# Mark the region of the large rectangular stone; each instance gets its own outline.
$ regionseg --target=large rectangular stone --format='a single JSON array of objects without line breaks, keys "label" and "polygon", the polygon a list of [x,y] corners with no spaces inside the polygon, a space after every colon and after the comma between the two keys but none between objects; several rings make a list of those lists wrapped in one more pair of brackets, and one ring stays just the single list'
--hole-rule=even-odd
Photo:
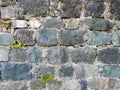
[{"label": "large rectangular stone", "polygon": [[8,61],[9,49],[5,47],[0,47],[0,61]]}]

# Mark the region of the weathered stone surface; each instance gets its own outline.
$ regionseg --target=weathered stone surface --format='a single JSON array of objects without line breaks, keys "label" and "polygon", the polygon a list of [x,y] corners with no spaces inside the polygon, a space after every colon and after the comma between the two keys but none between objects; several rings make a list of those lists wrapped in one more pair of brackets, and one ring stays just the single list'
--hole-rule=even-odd
[{"label": "weathered stone surface", "polygon": [[90,31],[89,40],[89,44],[92,45],[106,45],[111,44],[111,37],[108,33],[104,32],[95,31],[91,32]]},{"label": "weathered stone surface", "polygon": [[56,29],[47,29],[43,28],[45,29],[38,29],[36,37],[37,43],[38,45],[43,46],[52,46],[57,45],[57,33]]},{"label": "weathered stone surface", "polygon": [[12,20],[12,25],[16,28],[26,28],[27,26],[27,21],[25,20]]},{"label": "weathered stone surface", "polygon": [[34,20],[31,20],[28,22],[31,28],[39,28],[41,24],[40,25],[40,21],[35,19],[36,20],[32,19]]},{"label": "weathered stone surface", "polygon": [[83,18],[85,19],[80,19],[80,27],[86,29],[99,31],[100,30],[106,30],[104,31],[110,30],[111,26],[112,28],[112,22],[111,24],[108,20],[96,18]]},{"label": "weathered stone surface", "polygon": [[12,49],[10,53],[10,59],[11,61],[20,62],[24,62],[26,57],[26,52],[25,54],[26,50],[24,49]]},{"label": "weathered stone surface", "polygon": [[54,74],[55,70],[55,68],[51,66],[39,65],[37,65],[39,66],[35,68],[33,75],[38,78],[41,77],[42,74]]},{"label": "weathered stone surface", "polygon": [[13,7],[9,6],[10,7],[5,7],[1,8],[1,18],[4,19],[10,19],[14,17],[15,15],[15,9]]},{"label": "weathered stone surface", "polygon": [[64,18],[71,18],[80,17],[81,10],[82,6],[82,0],[60,0],[62,4],[61,5],[61,10],[60,8],[61,12],[61,17]]},{"label": "weathered stone surface", "polygon": [[15,35],[16,39],[20,40],[23,44],[28,45],[34,45],[35,44],[34,31],[33,30],[25,29],[18,29],[15,31]]},{"label": "weathered stone surface", "polygon": [[45,28],[62,28],[64,26],[64,22],[63,24],[62,20],[54,18],[46,18],[45,20],[44,18],[41,22]]},{"label": "weathered stone surface", "polygon": [[87,90],[87,81],[83,80],[81,80],[80,83],[80,90]]},{"label": "weathered stone surface", "polygon": [[120,46],[120,31],[116,31],[112,32],[112,44],[115,46]]},{"label": "weathered stone surface", "polygon": [[61,86],[62,89],[60,90],[80,90],[79,87],[80,86],[78,81],[74,79],[69,79],[71,80],[65,80],[62,84],[62,88]]},{"label": "weathered stone surface", "polygon": [[72,29],[70,30],[76,29],[80,28],[79,27],[80,20],[78,19],[71,19],[67,20],[67,21],[65,25],[66,30],[67,29]]},{"label": "weathered stone surface", "polygon": [[60,31],[59,35],[60,33],[60,44],[63,45],[71,45],[80,44],[84,43],[84,38],[85,30],[62,30],[64,31]]},{"label": "weathered stone surface", "polygon": [[8,33],[6,33],[0,32],[0,44],[3,45],[8,45],[14,43],[14,39],[12,34]]},{"label": "weathered stone surface", "polygon": [[30,81],[30,89],[33,90],[43,90],[41,89],[45,88],[45,84],[42,83],[40,79],[34,79]]},{"label": "weathered stone surface", "polygon": [[47,58],[49,63],[52,64],[56,65],[57,64],[63,64],[67,62],[68,61],[68,57],[67,48],[62,46],[60,47],[52,47],[48,49]]},{"label": "weathered stone surface", "polygon": [[86,76],[85,72],[84,67],[83,65],[79,65],[79,67],[76,67],[75,71],[76,79],[85,79],[85,74]]},{"label": "weathered stone surface", "polygon": [[111,15],[108,17],[111,19],[120,20],[120,10],[119,12],[120,8],[120,1],[118,0],[106,0],[107,3],[110,3],[109,9],[111,10],[109,10]]},{"label": "weathered stone surface", "polygon": [[78,48],[71,50],[70,54],[71,52],[71,56],[72,62],[76,63],[76,64],[80,62],[83,62],[91,64],[95,61],[96,55],[96,51],[91,47],[85,46],[87,47],[79,48]]},{"label": "weathered stone surface", "polygon": [[59,70],[59,76],[62,77],[72,77],[73,76],[74,68],[71,66],[62,66]]},{"label": "weathered stone surface", "polygon": [[0,47],[0,61],[8,61],[9,49],[4,47]]},{"label": "weathered stone surface", "polygon": [[98,18],[102,17],[102,15],[105,9],[104,2],[102,1],[97,1],[93,0],[95,1],[91,0],[93,1],[89,0],[85,0],[84,3],[85,1],[84,5],[84,9],[85,9],[84,13],[86,17],[89,16],[96,17],[94,18],[98,17]]},{"label": "weathered stone surface", "polygon": [[120,30],[120,22],[117,22],[116,25],[117,29]]},{"label": "weathered stone surface", "polygon": [[[18,0],[19,6],[24,9],[24,12],[22,13],[24,13],[31,16],[37,16],[41,15],[42,16],[46,16],[49,11],[49,1],[47,0],[37,0],[36,2],[33,0]],[[32,7],[32,8],[31,9],[31,7]]]},{"label": "weathered stone surface", "polygon": [[3,67],[2,70],[2,75],[1,73],[2,79],[11,79],[17,81],[15,80],[19,80],[30,79],[31,77],[31,76],[30,72],[29,72],[32,67],[32,65],[30,64],[13,64],[9,63],[5,63],[1,66]]},{"label": "weathered stone surface", "polygon": [[1,0],[0,5],[1,6],[3,6],[1,7],[7,6],[11,4],[13,0]]},{"label": "weathered stone surface", "polygon": [[102,72],[104,77],[120,77],[120,67],[116,65],[105,65],[103,68]]},{"label": "weathered stone surface", "polygon": [[119,49],[116,47],[112,47],[110,48],[109,46],[108,48],[104,48],[98,51],[98,56],[97,60],[102,62],[105,63],[112,64],[116,64],[120,63],[120,56]]},{"label": "weathered stone surface", "polygon": [[34,47],[27,48],[29,49],[26,51],[27,60],[31,61],[29,62],[37,63],[42,61],[42,52],[39,48],[38,46],[34,46]]}]

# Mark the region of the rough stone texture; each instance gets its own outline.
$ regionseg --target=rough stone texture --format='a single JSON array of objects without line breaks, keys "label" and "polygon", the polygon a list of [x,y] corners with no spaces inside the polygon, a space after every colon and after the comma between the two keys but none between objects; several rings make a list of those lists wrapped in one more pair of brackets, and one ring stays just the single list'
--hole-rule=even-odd
[{"label": "rough stone texture", "polygon": [[111,35],[110,37],[109,33],[96,31],[92,31],[94,32],[90,32],[89,39],[89,44],[92,45],[107,45],[111,44]]},{"label": "rough stone texture", "polygon": [[114,1],[116,0],[108,0],[105,2],[110,3],[109,9],[111,10],[109,10],[111,15],[108,17],[111,19],[120,20],[120,10],[119,12],[120,8],[119,4],[120,6],[120,1],[118,0]]},{"label": "rough stone texture", "polygon": [[120,62],[119,58],[120,60],[120,56],[119,49],[116,47],[106,47],[108,48],[104,48],[98,51],[98,56],[97,60],[103,62],[103,63],[112,64],[119,64]]},{"label": "rough stone texture", "polygon": [[45,88],[45,84],[42,83],[40,79],[34,79],[30,81],[30,89],[33,90],[41,90]]},{"label": "rough stone texture", "polygon": [[[46,16],[49,11],[49,6],[48,8],[49,4],[49,1],[47,0],[37,0],[36,2],[33,0],[18,0],[19,6],[24,9],[24,12],[22,13],[32,16],[37,16],[41,15],[42,16]],[[31,7],[32,7],[32,8],[31,9]]]},{"label": "rough stone texture", "polygon": [[54,18],[46,18],[45,20],[44,18],[41,22],[45,28],[62,28],[64,26],[64,22],[63,24],[62,20]]},{"label": "rough stone texture", "polygon": [[11,4],[13,0],[1,0],[1,5],[0,6],[3,6],[1,7],[7,6]]},{"label": "rough stone texture", "polygon": [[116,31],[112,32],[112,44],[115,46],[120,46],[120,31]]},{"label": "rough stone texture", "polygon": [[62,4],[61,5],[61,17],[64,18],[71,18],[80,17],[82,5],[82,0],[60,0]]},{"label": "rough stone texture", "polygon": [[95,60],[96,55],[96,51],[91,47],[85,46],[87,47],[80,48],[76,48],[72,50],[71,51],[71,58],[72,62],[76,63],[76,64],[80,62],[82,62],[92,64]]},{"label": "rough stone texture", "polygon": [[37,65],[39,66],[35,68],[34,71],[33,75],[38,78],[41,77],[42,74],[54,74],[55,70],[55,68],[51,66],[39,65]]},{"label": "rough stone texture", "polygon": [[55,65],[59,64],[57,65],[62,64],[63,64],[67,62],[68,61],[68,57],[67,48],[65,47],[60,46],[62,47],[52,47],[48,49],[47,58],[49,63]]},{"label": "rough stone texture", "polygon": [[80,90],[87,90],[87,81],[83,80],[81,80],[80,83]]},{"label": "rough stone texture", "polygon": [[111,26],[112,28],[112,22],[111,24],[108,20],[96,18],[83,18],[85,19],[80,19],[80,27],[83,28],[91,30],[100,31],[98,30],[103,30],[107,31],[110,30]]},{"label": "rough stone texture", "polygon": [[60,44],[63,45],[71,45],[80,44],[84,43],[84,38],[85,30],[64,30],[60,31],[59,35],[60,33]]},{"label": "rough stone texture", "polygon": [[8,61],[9,49],[5,47],[0,47],[0,61]]},{"label": "rough stone texture", "polygon": [[37,43],[38,45],[43,46],[53,46],[57,45],[57,33],[56,29],[48,29],[42,28],[44,29],[39,28],[41,29],[38,29],[36,37]]},{"label": "rough stone texture", "polygon": [[31,28],[39,28],[41,25],[39,20],[33,20],[35,19],[31,20],[28,22]]},{"label": "rough stone texture", "polygon": [[15,33],[15,35],[16,39],[20,40],[23,44],[28,45],[34,45],[35,44],[34,31],[33,30],[25,29],[17,29]]},{"label": "rough stone texture", "polygon": [[71,19],[67,20],[67,21],[65,25],[65,28],[68,29],[75,30],[73,29],[78,29],[79,27],[80,20],[78,19]]},{"label": "rough stone texture", "polygon": [[102,72],[104,77],[120,77],[120,67],[116,65],[105,65],[103,68]]},{"label": "rough stone texture", "polygon": [[90,16],[95,17],[96,18],[97,17],[99,18],[104,17],[102,15],[105,9],[104,2],[102,1],[103,2],[99,1],[95,1],[91,0],[93,1],[89,0],[85,0],[84,3],[85,1],[84,6],[85,12],[84,10],[85,17]]},{"label": "rough stone texture", "polygon": [[31,61],[29,62],[37,63],[42,61],[42,52],[39,48],[38,46],[34,46],[34,47],[27,48],[29,49],[26,51],[27,60]]},{"label": "rough stone texture", "polygon": [[62,66],[59,70],[59,76],[62,77],[72,77],[73,76],[74,68],[71,66]]},{"label": "rough stone texture", "polygon": [[24,62],[26,57],[26,50],[24,49],[12,49],[10,53],[10,60],[16,62]]},{"label": "rough stone texture", "polygon": [[120,30],[120,22],[117,22],[116,25],[117,29]]},{"label": "rough stone texture", "polygon": [[5,63],[2,65],[3,69],[2,67],[2,72],[1,77],[2,75],[2,79],[11,79],[16,81],[17,80],[30,79],[31,77],[31,76],[30,72],[29,72],[32,67],[32,65],[30,64],[13,64],[9,63]]},{"label": "rough stone texture", "polygon": [[0,32],[0,45],[8,45],[14,43],[14,39],[12,34],[8,33],[6,33]]},{"label": "rough stone texture", "polygon": [[1,18],[4,19],[10,19],[14,17],[15,15],[15,9],[14,8],[10,6],[11,7],[5,7],[1,8]]},{"label": "rough stone texture", "polygon": [[27,26],[27,21],[25,20],[12,20],[12,25],[16,28],[26,28]]}]

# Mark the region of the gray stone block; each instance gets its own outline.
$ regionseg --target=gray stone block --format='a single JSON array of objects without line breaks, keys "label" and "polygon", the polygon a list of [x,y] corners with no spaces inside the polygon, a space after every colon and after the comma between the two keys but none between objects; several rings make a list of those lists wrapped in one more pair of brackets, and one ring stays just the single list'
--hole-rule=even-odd
[{"label": "gray stone block", "polygon": [[26,50],[24,49],[12,49],[10,53],[10,60],[16,62],[24,62],[26,58],[26,52],[25,54]]},{"label": "gray stone block", "polygon": [[62,30],[64,31],[60,31],[59,35],[60,33],[60,44],[63,45],[69,45],[82,44],[84,43],[84,37],[83,37],[85,33],[85,30]]},{"label": "gray stone block", "polygon": [[43,46],[53,46],[57,45],[57,30],[55,29],[48,29],[42,28],[44,29],[38,29],[36,37],[37,43],[38,45]]},{"label": "gray stone block", "polygon": [[120,31],[116,31],[112,32],[112,44],[115,46],[120,46]]},{"label": "gray stone block", "polygon": [[62,20],[53,18],[47,18],[41,21],[41,22],[45,28],[62,28],[64,26],[64,22],[63,24]]},{"label": "gray stone block", "polygon": [[0,45],[8,45],[14,43],[14,39],[12,34],[8,33],[6,33],[0,32]]},{"label": "gray stone block", "polygon": [[32,65],[30,64],[13,64],[9,63],[5,63],[1,66],[3,67],[1,77],[2,75],[2,79],[11,79],[16,81],[17,80],[26,80],[31,78],[31,76],[30,72],[29,72],[32,67]]},{"label": "gray stone block", "polygon": [[80,90],[87,90],[87,81],[83,80],[81,80],[80,83]]},{"label": "gray stone block", "polygon": [[120,77],[120,67],[116,65],[105,65],[103,68],[102,72],[104,77]]},{"label": "gray stone block", "polygon": [[68,61],[68,57],[67,48],[65,47],[60,46],[62,47],[52,47],[48,49],[47,58],[47,59],[50,64],[57,65],[66,63]]},{"label": "gray stone block", "polygon": [[0,61],[8,61],[9,49],[5,47],[0,47]]},{"label": "gray stone block", "polygon": [[42,52],[39,48],[38,46],[34,46],[34,47],[27,48],[29,49],[26,51],[27,60],[29,60],[29,61],[34,63],[38,63],[42,61]]},{"label": "gray stone block", "polygon": [[98,51],[98,56],[97,60],[104,63],[111,64],[119,64],[120,62],[120,56],[119,49],[116,47],[112,47],[110,48],[109,46],[108,48],[104,48]]},{"label": "gray stone block", "polygon": [[72,77],[74,72],[74,68],[71,66],[62,66],[59,70],[59,76],[62,77]]},{"label": "gray stone block", "polygon": [[94,31],[92,32],[90,32],[89,39],[89,41],[88,41],[90,45],[107,45],[111,44],[111,37],[108,33],[104,32]]},{"label": "gray stone block", "polygon": [[28,45],[34,45],[35,44],[34,31],[33,30],[25,29],[18,29],[15,31],[15,35],[16,39],[20,40],[23,44]]},{"label": "gray stone block", "polygon": [[91,47],[86,46],[86,47],[81,48],[77,48],[70,51],[72,52],[70,52],[72,61],[73,62],[77,64],[77,63],[82,62],[92,64],[94,63],[96,56],[96,51]]},{"label": "gray stone block", "polygon": [[103,30],[107,31],[110,30],[111,26],[112,28],[112,22],[111,24],[108,20],[96,18],[83,18],[85,19],[80,19],[80,27],[86,29],[98,31]]}]

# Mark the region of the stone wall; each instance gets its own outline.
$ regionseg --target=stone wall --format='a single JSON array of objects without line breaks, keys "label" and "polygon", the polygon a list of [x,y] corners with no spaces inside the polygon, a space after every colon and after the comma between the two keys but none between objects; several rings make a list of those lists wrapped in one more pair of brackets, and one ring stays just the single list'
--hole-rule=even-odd
[{"label": "stone wall", "polygon": [[[0,8],[1,12],[0,25],[0,90],[120,90],[120,37],[120,0],[0,0]],[[46,74],[46,75],[53,74],[55,79],[47,83],[43,83],[41,77]]]}]

